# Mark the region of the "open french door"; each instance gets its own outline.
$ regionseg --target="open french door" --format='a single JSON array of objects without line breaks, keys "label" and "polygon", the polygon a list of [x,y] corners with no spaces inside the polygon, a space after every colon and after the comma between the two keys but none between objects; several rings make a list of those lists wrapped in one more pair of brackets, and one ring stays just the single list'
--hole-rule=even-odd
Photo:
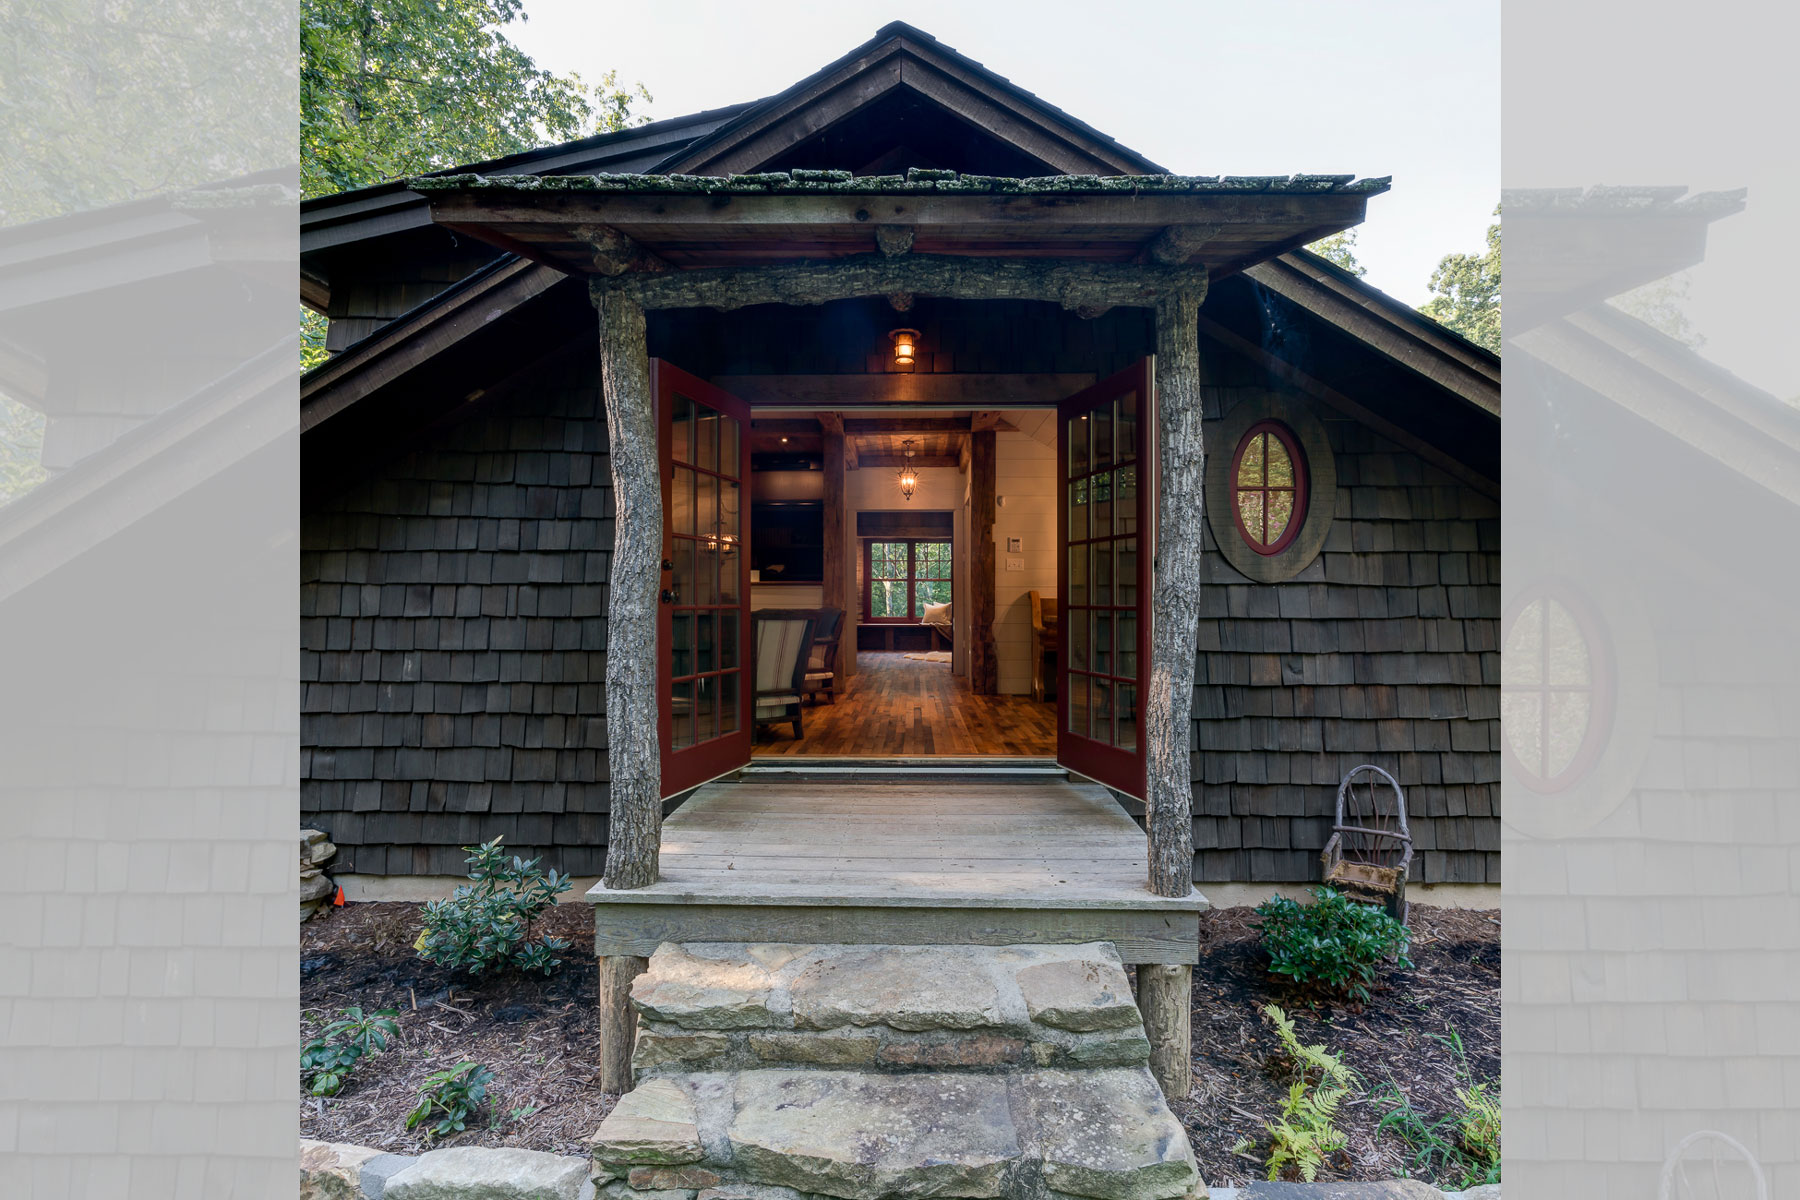
[{"label": "open french door", "polygon": [[1058,412],[1062,497],[1058,521],[1060,621],[1057,760],[1062,766],[1141,800],[1146,790],[1146,752],[1140,714],[1149,679],[1150,617],[1157,459],[1153,358],[1148,358],[1060,402]]},{"label": "open french door", "polygon": [[663,546],[658,635],[662,793],[668,797],[747,764],[751,756],[751,636],[749,582],[750,507],[750,413],[746,402],[661,360],[651,360],[651,379],[658,412],[663,504]]}]

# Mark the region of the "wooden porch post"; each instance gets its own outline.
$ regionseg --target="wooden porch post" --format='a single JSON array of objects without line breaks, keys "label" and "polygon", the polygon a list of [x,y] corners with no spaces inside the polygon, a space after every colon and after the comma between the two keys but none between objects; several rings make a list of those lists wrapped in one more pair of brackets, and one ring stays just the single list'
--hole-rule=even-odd
[{"label": "wooden porch post", "polygon": [[[604,882],[609,889],[637,889],[657,882],[662,818],[656,644],[662,537],[662,510],[656,401],[651,389],[643,308],[634,300],[611,290],[595,289],[593,296],[599,319],[601,370],[615,508],[613,547],[610,563],[605,695],[610,783],[609,827]],[[648,964],[638,956],[603,957],[599,965],[600,1082],[604,1091],[625,1092],[632,1087],[630,1066],[636,1023],[628,1002],[631,982]]]},{"label": "wooden porch post", "polygon": [[[1156,302],[1158,428],[1161,442],[1156,549],[1153,576],[1150,684],[1144,715],[1147,752],[1146,824],[1149,838],[1149,888],[1158,895],[1184,898],[1192,891],[1193,861],[1190,724],[1202,567],[1203,472],[1202,409],[1199,381],[1198,316],[1205,289],[1177,289]],[[1151,1069],[1168,1099],[1186,1098],[1191,1087],[1191,967],[1186,965],[1140,965],[1140,1005],[1151,1046]]]}]

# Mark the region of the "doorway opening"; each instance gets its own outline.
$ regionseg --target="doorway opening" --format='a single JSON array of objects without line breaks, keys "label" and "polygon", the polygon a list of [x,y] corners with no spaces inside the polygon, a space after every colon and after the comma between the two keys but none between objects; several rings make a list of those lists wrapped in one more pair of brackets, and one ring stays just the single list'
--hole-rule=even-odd
[{"label": "doorway opening", "polygon": [[[814,634],[795,707],[759,707],[751,748],[755,759],[974,757],[1055,759],[1058,548],[1057,412],[1053,409],[757,409],[750,423],[750,592],[753,627],[764,628],[787,615],[814,614]],[[991,550],[983,555],[970,531],[991,521]],[[991,614],[988,644],[977,644],[977,613]],[[778,638],[752,636],[771,653],[785,652]]]}]

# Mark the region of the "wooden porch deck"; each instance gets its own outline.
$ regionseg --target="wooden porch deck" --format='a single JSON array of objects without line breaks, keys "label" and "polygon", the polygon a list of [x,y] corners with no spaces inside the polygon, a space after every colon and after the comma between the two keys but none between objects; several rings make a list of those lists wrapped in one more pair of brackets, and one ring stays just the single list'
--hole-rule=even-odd
[{"label": "wooden porch deck", "polygon": [[1149,892],[1146,836],[1101,786],[1061,781],[972,782],[957,778],[899,782],[741,781],[710,784],[696,792],[663,826],[660,881],[646,888],[616,892],[597,884],[586,896],[595,907],[596,951],[601,956],[648,956],[664,941],[755,941],[869,944],[977,944],[1114,942],[1125,963],[1191,964],[1197,961],[1198,914],[1208,906],[1198,891],[1178,900]]}]

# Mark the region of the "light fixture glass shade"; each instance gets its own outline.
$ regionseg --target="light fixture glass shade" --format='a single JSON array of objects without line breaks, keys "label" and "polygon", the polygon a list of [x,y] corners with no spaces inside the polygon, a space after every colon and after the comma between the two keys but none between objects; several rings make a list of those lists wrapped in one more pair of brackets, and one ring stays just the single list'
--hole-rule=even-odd
[{"label": "light fixture glass shade", "polygon": [[912,439],[907,439],[901,444],[905,460],[898,473],[898,481],[900,490],[904,499],[910,501],[914,494],[918,483],[917,475],[911,461],[914,455]]},{"label": "light fixture glass shade", "polygon": [[893,343],[894,361],[896,365],[909,366],[915,363],[918,331],[910,328],[901,328],[891,331],[889,336]]}]

